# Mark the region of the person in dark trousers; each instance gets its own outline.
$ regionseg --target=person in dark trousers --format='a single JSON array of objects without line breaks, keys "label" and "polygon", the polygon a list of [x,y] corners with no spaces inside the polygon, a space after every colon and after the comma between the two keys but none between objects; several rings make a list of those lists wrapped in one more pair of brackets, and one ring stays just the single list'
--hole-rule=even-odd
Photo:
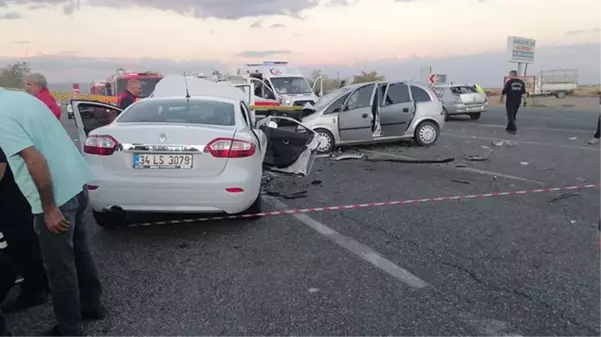
[{"label": "person in dark trousers", "polygon": [[[517,113],[522,102],[523,97],[526,93],[526,86],[524,82],[517,77],[517,71],[514,70],[509,73],[510,79],[506,82],[501,94],[500,100],[502,105],[505,100],[508,123],[505,131],[515,135],[517,131],[516,120]],[[524,105],[526,104],[524,99]]]},{"label": "person in dark trousers", "polygon": [[57,324],[40,335],[47,336],[84,336],[83,319],[102,319],[106,313],[101,301],[101,287],[88,236],[90,220],[87,210],[89,204],[88,183],[94,179],[93,173],[61,123],[48,110],[47,106],[32,96],[22,92],[0,89],[0,146],[6,155],[16,183],[30,204],[34,218],[33,226],[39,242],[44,267],[47,272]]},{"label": "person in dark trousers", "polygon": [[[600,142],[601,132],[601,110],[600,113],[598,117],[597,128],[595,133],[588,143],[591,145],[594,145],[599,143]],[[599,103],[601,107],[601,92],[599,95]]]},{"label": "person in dark trousers", "polygon": [[20,287],[20,293],[17,298],[2,305],[1,309],[7,313],[18,312],[34,306],[43,304],[47,301],[48,287],[46,274],[43,266],[38,239],[33,229],[33,216],[28,202],[15,182],[12,171],[8,165],[7,158],[0,147],[0,218],[0,230],[4,235],[10,247],[7,252],[14,262],[19,272],[24,279]]},{"label": "person in dark trousers", "polygon": [[[11,258],[4,252],[8,249],[8,244],[4,237],[4,233],[0,232],[0,302],[5,300],[6,297],[13,286],[17,275],[17,269]],[[0,308],[0,336],[12,336],[7,326],[6,321]]]},{"label": "person in dark trousers", "polygon": [[127,87],[125,91],[121,93],[118,99],[118,108],[125,109],[129,106],[134,103],[141,93],[141,82],[137,80],[129,80],[127,83]]}]

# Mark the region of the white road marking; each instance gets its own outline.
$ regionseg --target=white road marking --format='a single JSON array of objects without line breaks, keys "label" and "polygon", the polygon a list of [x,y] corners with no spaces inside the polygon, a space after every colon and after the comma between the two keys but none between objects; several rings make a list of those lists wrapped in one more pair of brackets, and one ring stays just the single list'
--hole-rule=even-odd
[{"label": "white road marking", "polygon": [[[591,147],[577,146],[565,145],[549,143],[541,142],[525,141],[517,139],[512,140],[522,144],[536,145],[545,146],[560,148],[575,149],[582,150],[599,152],[600,151],[599,147]],[[476,136],[460,135],[451,133],[441,133],[441,135],[452,137],[468,139],[478,139],[496,141],[510,141],[509,139],[497,138],[482,137]]]},{"label": "white road marking", "polygon": [[[322,235],[366,261],[411,287],[418,288],[424,288],[430,285],[425,282],[407,270],[402,268],[383,257],[378,253],[369,247],[349,237],[344,236],[332,229],[304,214],[293,214],[292,216],[304,224],[310,227]],[[272,204],[278,209],[290,209],[290,207],[277,199],[266,196],[263,198],[268,202]]]},{"label": "white road marking", "polygon": [[520,335],[511,333],[509,332],[510,328],[508,323],[501,321],[493,319],[484,319],[477,316],[473,314],[466,312],[461,312],[458,316],[459,319],[476,330],[479,335],[484,336],[506,336],[521,337]]},{"label": "white road marking", "polygon": [[[588,130],[576,130],[568,129],[554,128],[532,127],[523,127],[523,126],[519,128],[522,129],[526,129],[537,130],[548,131],[569,132],[584,133],[591,134],[592,132]],[[476,129],[479,127],[490,128],[495,128],[504,129],[507,127],[503,125],[491,124],[470,124],[465,126],[473,127],[472,126]],[[448,127],[447,130],[452,128]]]},{"label": "white road marking", "polygon": [[[544,182],[506,174],[485,170],[473,168],[464,167],[443,166],[443,168],[465,171],[496,177],[500,177],[508,179],[513,180],[521,181],[535,184],[543,186],[546,185]],[[402,159],[411,160],[419,160],[416,158],[394,154],[389,153],[370,150],[366,150],[362,149],[361,151],[379,155]]]}]

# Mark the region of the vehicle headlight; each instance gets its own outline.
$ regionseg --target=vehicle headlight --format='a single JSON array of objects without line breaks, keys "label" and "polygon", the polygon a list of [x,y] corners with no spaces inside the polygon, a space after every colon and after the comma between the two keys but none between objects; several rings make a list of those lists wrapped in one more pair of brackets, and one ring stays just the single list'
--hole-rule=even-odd
[{"label": "vehicle headlight", "polygon": [[286,105],[291,105],[292,103],[293,102],[289,99],[284,98],[280,99],[280,103]]}]

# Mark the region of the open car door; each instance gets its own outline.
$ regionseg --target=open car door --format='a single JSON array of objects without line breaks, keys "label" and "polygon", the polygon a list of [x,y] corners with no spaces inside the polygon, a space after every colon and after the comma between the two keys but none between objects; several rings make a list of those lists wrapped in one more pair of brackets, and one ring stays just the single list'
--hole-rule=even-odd
[{"label": "open car door", "polygon": [[94,101],[72,99],[70,102],[73,112],[74,119],[78,134],[80,149],[82,152],[88,134],[93,130],[110,124],[123,110],[111,104]]},{"label": "open car door", "polygon": [[[256,127],[267,137],[267,144],[263,162],[263,166],[273,171],[303,176],[309,175],[314,162],[319,144],[319,138],[315,132],[294,119],[289,117],[275,116],[269,116],[257,122]],[[297,132],[292,129],[285,130],[278,127],[277,120],[284,120],[295,125],[297,130],[301,129],[306,132]]]},{"label": "open car door", "polygon": [[[312,90],[318,97],[321,97],[323,94],[323,78],[322,76],[318,76],[313,83]],[[318,85],[319,83],[319,87]]]}]

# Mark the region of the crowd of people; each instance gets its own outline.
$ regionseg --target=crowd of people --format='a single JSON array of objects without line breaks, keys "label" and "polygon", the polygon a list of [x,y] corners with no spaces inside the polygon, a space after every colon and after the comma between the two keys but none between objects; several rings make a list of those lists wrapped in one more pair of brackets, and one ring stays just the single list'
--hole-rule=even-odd
[{"label": "crowd of people", "polygon": [[40,334],[44,336],[73,336],[84,335],[83,319],[102,319],[107,312],[101,302],[101,286],[87,236],[88,218],[86,211],[88,204],[87,184],[93,177],[90,169],[60,121],[60,109],[48,90],[45,78],[40,73],[26,77],[25,92],[0,90],[0,213],[2,217],[0,232],[0,301],[4,301],[19,273],[23,278],[19,294],[15,300],[4,303],[0,310],[0,335],[10,335],[2,312],[17,312],[46,303],[50,292],[57,324]]}]

